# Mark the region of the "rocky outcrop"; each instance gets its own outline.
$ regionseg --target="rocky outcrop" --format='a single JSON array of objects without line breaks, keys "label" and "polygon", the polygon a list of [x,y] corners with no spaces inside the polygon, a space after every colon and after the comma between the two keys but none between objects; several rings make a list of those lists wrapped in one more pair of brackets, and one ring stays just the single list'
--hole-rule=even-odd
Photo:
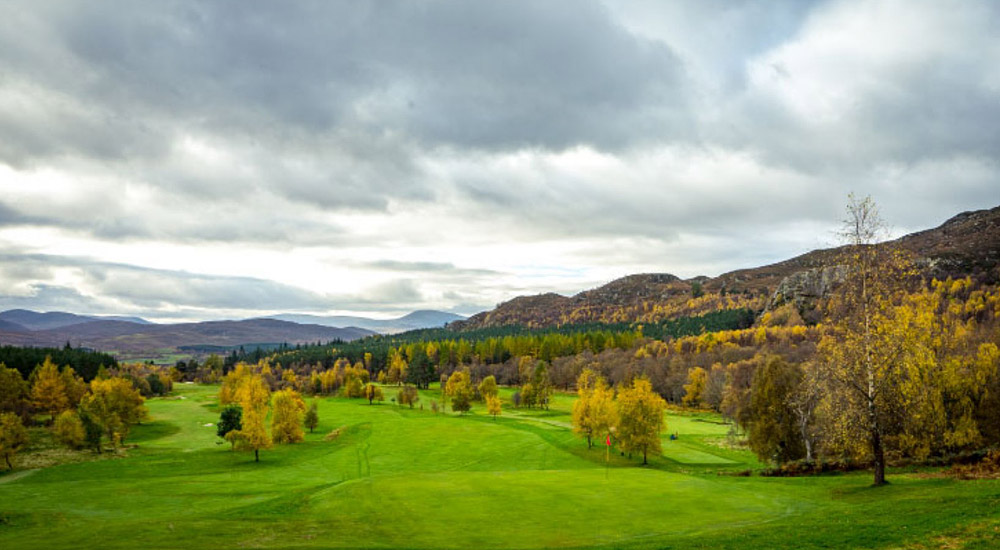
[{"label": "rocky outcrop", "polygon": [[827,267],[817,268],[797,272],[785,278],[781,281],[767,304],[766,311],[772,311],[785,304],[792,303],[805,318],[809,311],[813,310],[819,300],[828,296],[845,279],[846,271],[846,266],[831,266]]}]

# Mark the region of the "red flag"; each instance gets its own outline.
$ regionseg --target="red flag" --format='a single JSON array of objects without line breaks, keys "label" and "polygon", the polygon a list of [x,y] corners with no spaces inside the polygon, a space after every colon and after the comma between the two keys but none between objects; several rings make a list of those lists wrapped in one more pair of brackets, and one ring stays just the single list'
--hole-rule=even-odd
[{"label": "red flag", "polygon": [[608,434],[606,441],[606,445],[609,446],[611,446],[611,441],[610,434]]}]

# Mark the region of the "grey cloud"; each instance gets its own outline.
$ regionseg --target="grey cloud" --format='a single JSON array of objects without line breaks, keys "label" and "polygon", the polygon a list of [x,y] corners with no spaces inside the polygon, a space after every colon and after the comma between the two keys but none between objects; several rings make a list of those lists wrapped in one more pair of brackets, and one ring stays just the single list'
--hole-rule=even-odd
[{"label": "grey cloud", "polygon": [[412,262],[389,260],[380,260],[363,264],[361,266],[381,270],[396,271],[420,273],[424,272],[429,273],[439,273],[452,276],[483,276],[500,275],[498,271],[486,269],[473,269],[459,268],[455,264],[448,262]]}]

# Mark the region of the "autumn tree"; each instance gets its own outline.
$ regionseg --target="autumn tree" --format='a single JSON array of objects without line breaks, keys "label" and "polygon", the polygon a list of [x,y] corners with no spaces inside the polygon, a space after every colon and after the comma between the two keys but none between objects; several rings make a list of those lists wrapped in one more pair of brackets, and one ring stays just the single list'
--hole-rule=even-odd
[{"label": "autumn tree", "polygon": [[302,419],[306,406],[299,393],[292,389],[286,389],[274,393],[272,399],[273,410],[271,431],[274,442],[279,443],[293,443],[300,442],[305,438],[302,426]]},{"label": "autumn tree", "polygon": [[403,352],[400,350],[392,353],[386,378],[386,382],[393,384],[401,384],[407,378],[408,364]]},{"label": "autumn tree", "polygon": [[372,405],[374,401],[384,401],[384,395],[381,387],[373,383],[368,383],[363,390],[363,397],[368,400],[370,405]]},{"label": "autumn tree", "polygon": [[490,396],[498,396],[498,387],[494,376],[490,375],[483,379],[478,386],[478,389],[480,394],[484,400]]},{"label": "autumn tree", "polygon": [[73,449],[78,449],[83,446],[86,440],[86,434],[83,423],[75,410],[65,410],[56,419],[53,429],[53,434],[56,440],[61,444]]},{"label": "autumn tree", "polygon": [[254,451],[255,462],[259,462],[259,450],[271,448],[272,440],[266,429],[266,419],[269,408],[269,391],[260,375],[250,374],[241,379],[235,391],[235,400],[242,409],[242,429],[232,431],[227,434],[227,438],[234,442],[237,448]]},{"label": "autumn tree", "polygon": [[866,452],[874,467],[873,485],[885,485],[885,437],[897,424],[904,405],[901,391],[906,375],[904,368],[911,329],[907,319],[894,315],[894,301],[908,269],[907,262],[899,252],[886,244],[878,244],[886,235],[885,227],[874,202],[869,196],[861,201],[850,195],[842,234],[848,245],[841,261],[844,267],[843,281],[832,301],[832,316],[835,322],[832,332],[819,345],[825,377],[831,389],[828,399],[836,400],[836,405],[826,408],[833,416],[834,436],[845,442],[846,448],[857,447],[857,441],[866,441]]},{"label": "autumn tree", "polygon": [[64,378],[60,374],[58,366],[47,356],[42,364],[35,372],[31,395],[35,405],[38,409],[51,415],[51,422],[55,420],[56,415],[70,406]]},{"label": "autumn tree", "polygon": [[28,385],[21,375],[19,371],[11,368],[7,368],[5,364],[0,363],[0,413],[7,412],[15,413],[22,417],[27,415],[29,404],[29,389]]},{"label": "autumn tree", "polygon": [[16,454],[29,440],[27,431],[21,421],[20,417],[13,413],[7,412],[0,414],[0,455],[2,455],[7,465],[8,469],[13,469],[12,459]]},{"label": "autumn tree", "polygon": [[593,444],[593,440],[608,435],[613,427],[618,423],[617,412],[614,400],[614,390],[608,386],[605,380],[589,369],[584,369],[577,380],[578,398],[572,409],[572,418],[574,432],[586,438],[590,449]]},{"label": "autumn tree", "polygon": [[235,449],[235,440],[227,437],[232,432],[242,429],[242,410],[240,406],[235,404],[231,404],[224,407],[221,412],[219,420],[217,424],[217,436],[230,441],[233,449]]},{"label": "autumn tree", "polygon": [[802,372],[798,367],[784,360],[780,357],[775,356],[767,359],[762,366],[758,368],[754,374],[751,390],[748,429],[748,442],[751,449],[761,460],[772,461],[781,463],[802,458],[805,453],[804,443],[795,412],[789,405],[802,383]]},{"label": "autumn tree", "polygon": [[471,409],[472,391],[469,372],[465,369],[454,371],[447,381],[444,394],[451,399],[451,404],[453,412],[466,412]]},{"label": "autumn tree", "polygon": [[319,423],[318,408],[317,402],[315,400],[311,402],[309,407],[304,416],[304,426],[309,429],[310,433],[312,433]]},{"label": "autumn tree", "polygon": [[684,385],[685,394],[681,402],[686,406],[693,407],[701,407],[708,380],[708,373],[702,367],[695,367],[689,371],[686,385]]},{"label": "autumn tree", "polygon": [[662,398],[654,392],[648,379],[643,377],[633,379],[632,385],[620,390],[617,403],[618,422],[617,437],[623,450],[628,453],[639,452],[643,453],[643,465],[648,463],[648,454],[661,454],[660,432],[666,427],[663,415],[666,404]]},{"label": "autumn tree", "polygon": [[81,405],[103,428],[113,446],[125,441],[132,425],[141,421],[148,413],[144,403],[144,399],[132,385],[130,381],[120,378],[111,378],[103,380],[95,379],[91,381],[90,392],[82,401]]},{"label": "autumn tree", "polygon": [[236,364],[235,368],[228,372],[223,379],[219,394],[219,404],[224,406],[237,402],[236,395],[237,388],[242,380],[251,374],[251,370],[249,366],[242,362]]},{"label": "autumn tree", "polygon": [[411,410],[418,401],[419,403],[419,392],[415,386],[408,384],[398,390],[396,399],[399,405],[408,405]]},{"label": "autumn tree", "polygon": [[494,417],[496,421],[496,417],[502,413],[502,404],[501,400],[498,396],[494,394],[495,395],[487,395],[485,398],[487,408],[487,412]]},{"label": "autumn tree", "polygon": [[88,390],[88,386],[82,377],[78,376],[72,367],[67,365],[62,370],[60,374],[67,399],[67,408],[76,408]]}]

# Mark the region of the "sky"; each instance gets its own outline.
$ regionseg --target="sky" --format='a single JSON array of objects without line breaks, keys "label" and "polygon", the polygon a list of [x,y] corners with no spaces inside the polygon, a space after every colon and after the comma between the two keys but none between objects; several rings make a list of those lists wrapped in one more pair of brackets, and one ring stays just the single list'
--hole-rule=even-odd
[{"label": "sky", "polygon": [[666,272],[689,278],[771,263],[834,244],[849,193],[873,196],[894,235],[934,227],[960,212],[1000,205],[1000,3],[987,0],[768,1],[708,0],[651,1],[507,0],[500,2],[396,1],[94,1],[0,0],[0,307],[143,316],[161,322],[255,317],[281,312],[392,317],[423,308],[473,314],[519,295],[552,292],[570,295],[631,273]]}]

